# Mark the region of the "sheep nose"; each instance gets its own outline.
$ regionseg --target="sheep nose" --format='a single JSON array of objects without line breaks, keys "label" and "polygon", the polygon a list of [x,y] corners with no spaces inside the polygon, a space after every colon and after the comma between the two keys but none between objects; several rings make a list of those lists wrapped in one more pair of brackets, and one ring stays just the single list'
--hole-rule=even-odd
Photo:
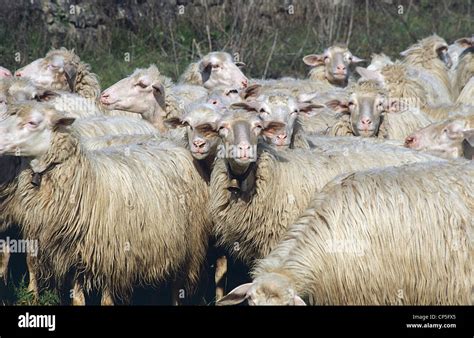
[{"label": "sheep nose", "polygon": [[283,140],[287,139],[287,135],[286,133],[284,134],[277,135],[277,137],[279,140]]},{"label": "sheep nose", "polygon": [[362,119],[361,122],[362,125],[367,126],[371,125],[372,123],[371,119],[367,117],[366,117]]},{"label": "sheep nose", "polygon": [[337,65],[336,69],[338,70],[336,71],[344,71],[346,70],[346,66],[342,64],[338,65]]},{"label": "sheep nose", "polygon": [[104,103],[107,102],[108,99],[110,95],[106,93],[102,93],[100,97],[100,101]]},{"label": "sheep nose", "polygon": [[20,72],[16,72],[15,75],[17,77],[21,77],[22,75],[22,73]]},{"label": "sheep nose", "polygon": [[244,80],[243,82],[242,80],[242,85],[245,89],[248,85],[248,80]]},{"label": "sheep nose", "polygon": [[193,145],[197,148],[201,148],[205,145],[205,141],[203,140],[195,140],[194,142],[193,140]]},{"label": "sheep nose", "polygon": [[411,135],[407,137],[406,136],[405,142],[405,146],[408,147],[409,147],[415,143],[416,137],[412,135]]},{"label": "sheep nose", "polygon": [[245,150],[250,150],[250,144],[247,142],[242,142],[238,144],[238,149],[240,150],[247,151]]}]

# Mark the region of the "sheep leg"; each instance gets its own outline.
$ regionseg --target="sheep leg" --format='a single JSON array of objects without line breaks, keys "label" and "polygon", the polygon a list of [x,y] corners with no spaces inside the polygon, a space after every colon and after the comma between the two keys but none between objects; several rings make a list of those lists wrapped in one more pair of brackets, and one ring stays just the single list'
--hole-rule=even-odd
[{"label": "sheep leg", "polygon": [[73,287],[72,292],[72,305],[75,306],[84,306],[86,305],[82,279],[80,277],[76,278],[75,278]]},{"label": "sheep leg", "polygon": [[215,281],[216,289],[216,302],[224,296],[224,276],[226,275],[227,271],[227,259],[225,255],[218,257],[216,260]]},{"label": "sheep leg", "polygon": [[36,257],[27,252],[26,257],[27,266],[29,277],[29,282],[27,290],[31,293],[33,294],[35,300],[39,300],[39,292],[37,284],[36,271]]},{"label": "sheep leg", "polygon": [[184,293],[184,284],[181,280],[177,280],[172,283],[171,291],[172,293],[171,298],[172,304],[173,306],[177,306],[181,305],[182,300]]},{"label": "sheep leg", "polygon": [[0,252],[0,282],[1,284],[6,286],[8,281],[8,265],[10,257],[10,253],[7,247],[4,252]]},{"label": "sheep leg", "polygon": [[7,294],[8,272],[8,266],[10,255],[8,248],[4,252],[0,252],[0,305],[6,305],[7,298]]},{"label": "sheep leg", "polygon": [[113,306],[114,304],[113,298],[109,291],[106,288],[102,293],[101,302],[101,306]]}]

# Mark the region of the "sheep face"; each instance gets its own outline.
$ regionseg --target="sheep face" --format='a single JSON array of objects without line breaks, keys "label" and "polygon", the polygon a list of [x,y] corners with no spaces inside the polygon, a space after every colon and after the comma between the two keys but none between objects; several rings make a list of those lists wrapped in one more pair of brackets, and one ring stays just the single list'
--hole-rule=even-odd
[{"label": "sheep face", "polygon": [[323,54],[311,54],[304,57],[303,62],[308,65],[313,67],[320,66],[325,66],[325,78],[331,83],[337,85],[343,85],[347,84],[350,74],[350,66],[357,63],[364,61],[364,60],[352,54],[347,47],[340,46],[332,46],[326,49]]},{"label": "sheep face", "polygon": [[233,87],[241,89],[246,88],[248,84],[248,79],[242,72],[239,67],[245,65],[240,62],[235,63],[230,55],[230,54],[222,52],[211,52],[202,59],[199,64],[199,69],[202,79],[203,86],[208,89],[212,89],[220,86]]},{"label": "sheep face", "polygon": [[408,136],[405,140],[405,146],[412,149],[426,151],[445,158],[454,158],[459,157],[462,153],[462,144],[466,134],[469,130],[467,121],[451,119],[444,121],[434,123]]},{"label": "sheep face", "polygon": [[277,93],[275,94],[267,94],[259,96],[255,101],[236,104],[232,107],[242,108],[248,111],[256,113],[261,119],[265,128],[262,135],[266,142],[277,147],[287,147],[290,145],[297,117],[301,113],[308,113],[311,109],[323,106],[309,103],[298,102],[294,97],[284,94]]},{"label": "sheep face", "polygon": [[61,125],[69,125],[74,122],[74,118],[67,118],[53,108],[48,105],[32,104],[11,105],[7,112],[2,115],[0,123],[0,155],[9,155],[35,158],[44,155],[48,150],[51,143],[53,130]]},{"label": "sheep face", "polygon": [[20,77],[28,77],[35,85],[52,89],[65,90],[73,92],[76,73],[75,66],[66,60],[61,50],[48,53],[46,57],[38,59],[15,72],[15,76]]},{"label": "sheep face", "polygon": [[12,74],[9,70],[5,68],[0,66],[0,78],[5,77],[11,77],[12,75]]},{"label": "sheep face", "polygon": [[349,97],[348,106],[351,117],[351,123],[353,131],[356,136],[369,137],[373,137],[377,135],[381,121],[381,114],[386,111],[386,99],[384,96],[377,94],[376,95],[370,94],[361,95],[353,94]]},{"label": "sheep face", "polygon": [[103,91],[100,97],[101,104],[108,110],[121,110],[144,115],[150,111],[158,109],[161,110],[161,115],[165,116],[165,90],[163,85],[158,78],[158,71],[155,66],[151,66],[147,69],[138,69],[131,75],[121,80]]},{"label": "sheep face", "polygon": [[275,273],[268,273],[255,279],[252,283],[244,284],[236,288],[216,303],[216,305],[235,305],[247,300],[249,305],[253,306],[272,305],[305,305],[304,301],[297,295],[292,287],[289,279],[281,274]]},{"label": "sheep face", "polygon": [[238,175],[245,173],[249,167],[251,163],[256,161],[257,157],[257,145],[258,139],[264,129],[262,120],[258,116],[253,113],[238,110],[228,113],[221,118],[217,125],[218,131],[222,141],[222,145],[218,151],[217,156],[221,158],[226,158],[232,172]]},{"label": "sheep face", "polygon": [[12,104],[25,102],[34,100],[37,101],[47,101],[59,95],[59,94],[49,90],[35,86],[31,81],[25,78],[7,78],[0,80],[0,102],[2,105],[4,111],[7,104]]},{"label": "sheep face", "polygon": [[216,153],[216,148],[220,141],[217,130],[217,122],[221,115],[214,107],[208,104],[198,104],[187,108],[185,113],[182,117],[172,118],[165,120],[165,124],[170,128],[185,127],[187,135],[188,146],[193,157],[198,160],[203,160]]}]

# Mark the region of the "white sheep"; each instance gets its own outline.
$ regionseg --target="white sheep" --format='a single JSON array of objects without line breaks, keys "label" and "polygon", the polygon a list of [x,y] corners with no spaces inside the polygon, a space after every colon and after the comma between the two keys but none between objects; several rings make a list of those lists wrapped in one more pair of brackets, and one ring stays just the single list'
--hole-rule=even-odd
[{"label": "white sheep", "polygon": [[309,206],[297,221],[292,224],[284,238],[267,257],[257,262],[252,272],[253,282],[238,287],[221,300],[218,305],[236,304],[247,299],[250,305],[304,305],[304,300],[313,305],[472,305],[472,297],[474,252],[472,244],[474,203],[474,166],[465,162],[433,162],[376,169],[339,176],[325,186],[321,192],[314,195]]},{"label": "white sheep", "polygon": [[[7,207],[10,216],[20,223],[25,237],[40,240],[39,266],[41,273],[51,273],[54,280],[60,284],[71,269],[76,270],[75,289],[87,292],[95,289],[103,292],[103,303],[109,303],[118,298],[126,298],[134,286],[140,284],[157,284],[164,281],[175,281],[182,284],[190,292],[197,283],[206,252],[208,237],[210,232],[206,204],[208,191],[205,183],[194,166],[192,157],[186,149],[167,142],[120,146],[92,151],[86,150],[80,145],[78,137],[67,128],[75,120],[59,113],[53,107],[42,104],[25,104],[9,107],[11,114],[1,122],[0,154],[20,155],[30,158],[28,166],[18,176],[18,187],[14,194],[15,203],[9,203]],[[27,125],[26,134],[19,130],[18,125]]]}]

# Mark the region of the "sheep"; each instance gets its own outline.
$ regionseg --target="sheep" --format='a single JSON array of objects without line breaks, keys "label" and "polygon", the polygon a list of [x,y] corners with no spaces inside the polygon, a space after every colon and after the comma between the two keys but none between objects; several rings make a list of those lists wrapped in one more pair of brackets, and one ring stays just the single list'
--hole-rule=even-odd
[{"label": "sheep", "polygon": [[161,74],[155,65],[151,65],[146,69],[137,69],[129,76],[121,80],[107,89],[101,94],[100,101],[107,109],[125,110],[140,115],[162,133],[168,131],[163,123],[163,119],[181,116],[185,105],[197,100],[207,97],[207,91],[203,87],[190,85],[180,85],[174,86],[171,80]]},{"label": "sheep", "polygon": [[264,140],[278,149],[283,149],[288,147],[293,148],[297,142],[301,148],[301,145],[297,139],[303,136],[298,133],[304,133],[301,129],[306,129],[303,121],[309,121],[310,117],[302,121],[302,116],[310,115],[316,109],[325,107],[325,105],[308,102],[299,102],[292,96],[274,90],[270,95],[269,93],[260,95],[254,100],[249,102],[242,102],[231,105],[231,108],[238,109],[244,109],[250,112],[255,112],[263,121],[263,126],[265,130],[262,135]]},{"label": "sheep", "polygon": [[82,61],[79,56],[75,54],[74,50],[68,50],[62,46],[62,48],[49,51],[44,58],[40,58],[25,66],[15,72],[15,76],[22,77],[27,77],[31,79],[35,85],[49,89],[56,90],[68,91],[72,93],[76,93],[84,98],[97,99],[100,93],[100,87],[97,76],[91,72],[90,66]]},{"label": "sheep", "polygon": [[371,57],[371,62],[367,69],[371,71],[379,71],[385,66],[394,64],[394,62],[388,56],[383,53],[378,54],[374,53]]},{"label": "sheep", "polygon": [[[457,98],[467,84],[474,76],[474,47],[471,47],[463,51],[463,52],[459,57],[459,61],[457,66],[454,72],[454,76],[452,85],[455,96]],[[470,104],[474,104],[474,102],[471,98]]]},{"label": "sheep", "polygon": [[195,103],[185,107],[185,113],[180,117],[169,118],[164,121],[165,125],[171,129],[185,127],[185,132],[181,134],[182,136],[181,140],[183,145],[189,150],[198,163],[206,180],[208,182],[217,151],[217,147],[221,143],[216,130],[217,126],[217,121],[222,117],[222,111],[215,108],[215,106],[207,103]]},{"label": "sheep", "polygon": [[350,88],[351,94],[348,101],[344,102],[339,100],[335,100],[325,103],[335,109],[341,114],[339,121],[333,125],[328,134],[337,136],[352,135],[366,137],[377,137],[382,138],[404,140],[408,134],[425,126],[431,123],[431,119],[415,107],[410,107],[411,102],[409,101],[408,109],[404,106],[405,100],[403,97],[391,97],[386,87],[382,86],[379,81],[365,79]]},{"label": "sheep", "polygon": [[7,77],[12,77],[12,73],[7,69],[1,66],[0,67],[0,78]]},{"label": "sheep", "polygon": [[414,77],[428,90],[430,103],[434,105],[452,103],[453,99],[449,77],[447,69],[451,67],[452,62],[448,53],[448,46],[445,40],[435,34],[419,41],[400,54],[404,57],[403,62],[407,65],[413,68]]},{"label": "sheep", "polygon": [[191,63],[181,76],[178,82],[181,84],[189,84],[203,86],[207,89],[211,90],[219,86],[234,87],[241,89],[247,87],[248,83],[248,79],[242,72],[240,69],[245,64],[241,62],[235,62],[230,54],[223,52],[210,52],[199,60],[198,62]]},{"label": "sheep", "polygon": [[304,57],[303,62],[307,65],[314,67],[309,74],[309,79],[325,82],[338,87],[346,87],[348,84],[350,76],[350,66],[364,61],[366,61],[352,54],[349,50],[347,46],[340,44],[336,44],[324,50],[323,54],[311,54]]},{"label": "sheep", "polygon": [[[26,237],[38,239],[40,249],[38,266],[43,274],[49,271],[59,285],[71,269],[76,271],[76,288],[88,292],[94,289],[100,290],[108,301],[127,298],[134,285],[141,284],[154,285],[165,280],[183,282],[186,289],[190,291],[197,282],[206,252],[209,227],[206,203],[208,195],[206,184],[195,170],[192,157],[187,150],[168,142],[120,146],[93,151],[89,151],[81,146],[77,135],[67,128],[75,121],[47,105],[23,104],[9,107],[9,116],[1,121],[0,154],[29,157],[28,167],[22,170],[18,178],[18,188],[15,194],[15,203],[8,205],[8,212],[20,224]],[[19,131],[19,125],[27,127]],[[158,200],[158,205],[149,203]]]},{"label": "sheep", "polygon": [[472,297],[474,252],[472,244],[474,203],[474,165],[464,162],[442,162],[434,161],[397,167],[381,168],[342,175],[326,185],[322,191],[314,195],[309,206],[297,221],[291,225],[285,237],[268,256],[257,262],[252,272],[253,282],[239,286],[222,299],[217,305],[237,304],[247,299],[250,305],[305,305],[304,300],[313,305],[472,305]]},{"label": "sheep", "polygon": [[463,156],[463,141],[466,139],[469,132],[474,130],[474,115],[469,115],[465,116],[459,115],[444,121],[434,123],[408,136],[405,141],[405,146],[412,149],[426,151],[444,158],[455,158]]},{"label": "sheep", "polygon": [[384,165],[393,165],[431,160],[437,157],[406,150],[401,147],[370,145],[363,140],[353,139],[338,147],[338,138],[325,138],[333,144],[328,151],[297,149],[278,151],[263,143],[257,144],[258,136],[266,131],[261,120],[252,112],[237,110],[224,115],[218,124],[218,129],[224,145],[218,149],[217,159],[211,175],[210,190],[210,213],[215,226],[214,231],[220,245],[228,249],[231,255],[249,265],[255,259],[264,257],[279,241],[287,228],[306,207],[311,195],[336,175],[344,172]]}]

